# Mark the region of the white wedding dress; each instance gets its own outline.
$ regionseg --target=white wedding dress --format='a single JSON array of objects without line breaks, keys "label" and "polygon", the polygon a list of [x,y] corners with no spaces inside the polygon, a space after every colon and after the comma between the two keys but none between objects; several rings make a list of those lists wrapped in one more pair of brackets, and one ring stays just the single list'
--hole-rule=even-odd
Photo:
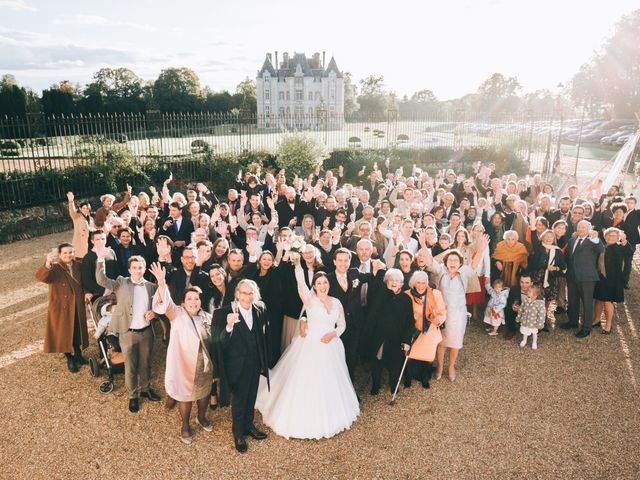
[{"label": "white wedding dress", "polygon": [[[341,303],[331,296],[331,308],[328,312],[325,305],[309,291],[302,280],[302,289],[298,280],[299,292],[304,300],[308,323],[307,335],[303,338],[297,334],[276,365],[270,372],[271,391],[267,389],[266,379],[262,376],[255,407],[262,413],[264,423],[277,434],[286,438],[311,439],[329,438],[350,427],[359,415],[359,403],[346,366],[344,347],[339,337],[345,330],[344,312]],[[334,330],[338,336],[326,344],[320,340],[325,334]]]}]

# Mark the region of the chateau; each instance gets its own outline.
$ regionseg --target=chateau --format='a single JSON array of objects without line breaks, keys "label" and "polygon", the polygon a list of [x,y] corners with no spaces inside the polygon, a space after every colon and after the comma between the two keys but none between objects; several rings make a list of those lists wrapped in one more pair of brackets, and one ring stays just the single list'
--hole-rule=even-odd
[{"label": "chateau", "polygon": [[286,128],[309,129],[341,128],[344,121],[344,86],[343,75],[332,56],[325,68],[325,53],[314,53],[310,59],[303,53],[294,53],[291,58],[287,52],[283,53],[282,62],[278,58],[278,52],[275,52],[275,63],[271,53],[267,53],[262,68],[257,72],[256,83],[258,128]]}]

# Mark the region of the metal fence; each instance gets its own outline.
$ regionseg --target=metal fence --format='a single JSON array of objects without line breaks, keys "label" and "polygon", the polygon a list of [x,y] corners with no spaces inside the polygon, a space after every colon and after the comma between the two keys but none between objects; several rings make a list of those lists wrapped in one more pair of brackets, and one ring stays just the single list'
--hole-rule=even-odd
[{"label": "metal fence", "polygon": [[[164,114],[160,113],[62,116],[29,115],[25,118],[0,118],[0,210],[38,203],[38,189],[46,191],[45,199],[64,198],[64,180],[53,180],[57,185],[43,185],[41,179],[34,183],[33,178],[44,170],[60,170],[102,162],[106,153],[115,147],[126,148],[139,162],[191,161],[203,152],[219,155],[258,151],[276,152],[284,135],[294,132],[306,132],[333,150],[357,149],[424,150],[446,148],[456,151],[463,148],[508,146],[528,163],[532,172],[550,172],[554,163],[562,156],[561,142],[566,132],[581,130],[581,121],[554,116],[514,115],[479,115],[458,111],[448,114],[403,115],[393,109],[382,115],[343,117],[328,114],[260,117],[252,115],[202,113],[182,114]],[[34,191],[35,195],[25,196],[25,189]],[[16,194],[24,197],[16,201]]]}]

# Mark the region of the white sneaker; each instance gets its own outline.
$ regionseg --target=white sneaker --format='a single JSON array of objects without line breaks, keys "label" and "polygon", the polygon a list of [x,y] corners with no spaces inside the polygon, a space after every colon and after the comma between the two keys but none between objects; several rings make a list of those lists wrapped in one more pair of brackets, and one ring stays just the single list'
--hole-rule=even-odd
[{"label": "white sneaker", "polygon": [[537,347],[537,342],[533,342],[532,345],[532,349],[535,350],[539,347]]},{"label": "white sneaker", "polygon": [[519,347],[525,347],[526,345],[526,340],[522,340],[519,345],[521,346]]}]

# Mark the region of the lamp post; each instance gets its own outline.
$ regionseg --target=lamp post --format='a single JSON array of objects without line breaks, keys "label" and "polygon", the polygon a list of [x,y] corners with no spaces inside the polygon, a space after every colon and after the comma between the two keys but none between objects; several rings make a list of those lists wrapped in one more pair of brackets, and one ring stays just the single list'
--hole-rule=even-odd
[{"label": "lamp post", "polygon": [[578,138],[578,142],[576,150],[576,155],[574,171],[574,178],[577,184],[577,179],[578,163],[581,146],[582,136],[584,121],[585,113],[586,109],[586,105],[583,107],[580,126]]},{"label": "lamp post", "polygon": [[558,90],[557,102],[560,115],[560,126],[558,134],[556,154],[553,168],[549,176],[555,171],[560,171],[561,155],[561,143],[563,127],[563,119],[564,121],[561,95],[561,91],[564,86],[562,83],[557,84]]}]

